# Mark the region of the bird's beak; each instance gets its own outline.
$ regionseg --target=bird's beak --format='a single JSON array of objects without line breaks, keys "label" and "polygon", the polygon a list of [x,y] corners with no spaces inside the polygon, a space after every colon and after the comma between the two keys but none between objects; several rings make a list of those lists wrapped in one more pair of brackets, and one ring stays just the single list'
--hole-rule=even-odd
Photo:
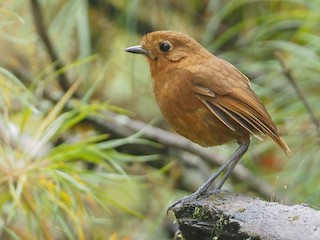
[{"label": "bird's beak", "polygon": [[125,51],[130,53],[139,54],[148,55],[149,53],[148,51],[144,49],[139,45],[135,46],[132,46],[125,49]]}]

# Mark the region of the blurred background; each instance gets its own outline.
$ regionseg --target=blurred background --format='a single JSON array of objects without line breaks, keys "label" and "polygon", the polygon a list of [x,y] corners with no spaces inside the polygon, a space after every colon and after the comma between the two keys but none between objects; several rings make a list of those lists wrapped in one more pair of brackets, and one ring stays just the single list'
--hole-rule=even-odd
[{"label": "blurred background", "polygon": [[[133,0],[74,0],[70,1],[56,0],[1,0],[0,5],[0,201],[1,210],[0,239],[108,239],[112,240],[151,239],[172,239],[175,228],[172,214],[166,215],[167,206],[175,200],[196,190],[218,167],[215,162],[205,161],[194,154],[149,137],[145,128],[127,130],[123,125],[137,123],[151,125],[172,132],[162,118],[154,101],[148,66],[143,57],[123,52],[126,47],[139,44],[143,35],[151,31],[168,29],[184,32],[197,40],[212,53],[232,63],[250,78],[253,89],[262,100],[292,151],[292,155],[288,158],[269,140],[261,142],[255,138],[241,164],[266,190],[261,190],[258,183],[253,188],[247,178],[240,182],[236,175],[228,181],[224,188],[249,195],[290,204],[306,203],[316,208],[320,208],[320,132],[319,128],[320,110],[320,0],[276,0],[262,1],[240,0],[165,0],[161,1]],[[208,149],[216,159],[224,160],[236,149],[237,144],[231,144]]]}]

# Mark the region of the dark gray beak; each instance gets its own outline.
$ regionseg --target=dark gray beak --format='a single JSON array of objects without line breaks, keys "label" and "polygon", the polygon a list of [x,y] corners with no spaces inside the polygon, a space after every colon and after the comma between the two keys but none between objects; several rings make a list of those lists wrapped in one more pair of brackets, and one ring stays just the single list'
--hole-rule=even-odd
[{"label": "dark gray beak", "polygon": [[149,53],[148,51],[144,49],[139,45],[135,46],[134,46],[126,48],[125,51],[130,53],[139,54],[148,55]]}]

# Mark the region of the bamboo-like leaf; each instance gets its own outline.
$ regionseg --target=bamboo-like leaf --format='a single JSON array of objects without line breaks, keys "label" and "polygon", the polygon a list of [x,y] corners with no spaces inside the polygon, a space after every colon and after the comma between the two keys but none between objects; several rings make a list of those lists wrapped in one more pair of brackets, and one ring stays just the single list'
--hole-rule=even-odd
[{"label": "bamboo-like leaf", "polygon": [[66,103],[71,97],[77,89],[81,83],[80,81],[76,81],[72,86],[65,94],[61,99],[50,112],[39,127],[39,128],[36,134],[36,137],[39,138],[42,133],[52,122],[54,120],[65,105]]}]

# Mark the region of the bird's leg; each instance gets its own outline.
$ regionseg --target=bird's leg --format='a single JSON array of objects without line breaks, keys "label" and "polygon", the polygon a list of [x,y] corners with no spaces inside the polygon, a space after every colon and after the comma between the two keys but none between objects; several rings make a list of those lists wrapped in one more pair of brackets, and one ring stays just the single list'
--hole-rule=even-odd
[{"label": "bird's leg", "polygon": [[[195,200],[200,196],[204,194],[212,184],[221,174],[224,171],[228,168],[226,173],[218,184],[216,188],[214,189],[216,190],[220,189],[227,179],[231,173],[233,169],[245,153],[247,151],[250,141],[245,141],[247,142],[240,143],[240,145],[238,148],[230,157],[219,169],[216,173],[211,176],[198,190],[190,195],[180,199],[175,202],[169,206],[168,211],[170,210],[176,205],[180,203],[190,202]],[[230,165],[229,169],[228,167]]]},{"label": "bird's leg", "polygon": [[245,153],[247,150],[249,146],[250,142],[245,142],[247,143],[241,143],[239,147],[234,154],[236,154],[238,151],[238,157],[234,158],[230,166],[227,170],[227,171],[223,177],[220,181],[215,188],[215,190],[221,189],[221,188],[231,174],[234,168]]}]

